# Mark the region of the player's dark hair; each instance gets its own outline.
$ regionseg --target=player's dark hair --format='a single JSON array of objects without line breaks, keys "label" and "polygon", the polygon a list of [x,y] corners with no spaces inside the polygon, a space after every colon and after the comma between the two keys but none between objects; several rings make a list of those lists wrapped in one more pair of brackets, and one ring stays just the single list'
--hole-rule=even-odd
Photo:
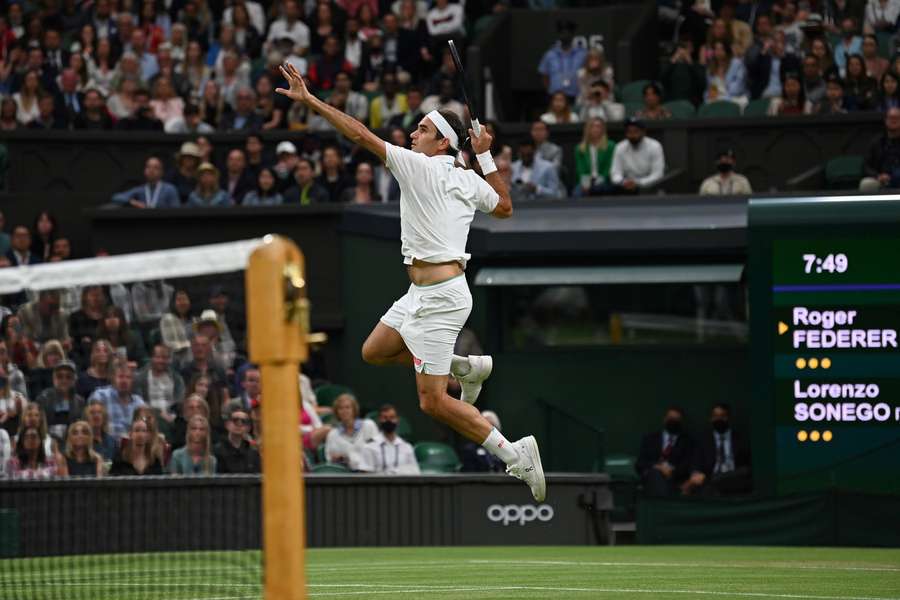
[{"label": "player's dark hair", "polygon": [[720,409],[724,411],[730,416],[731,414],[731,409],[729,404],[725,403],[717,403],[713,405],[713,410],[716,409]]},{"label": "player's dark hair", "polygon": [[[459,141],[459,149],[462,149],[467,140],[467,134],[462,121],[456,113],[449,110],[443,109],[438,111],[444,118],[456,134]],[[448,145],[447,154],[454,157],[458,156],[458,151]],[[444,138],[443,134],[438,129],[436,132],[436,140],[440,140]]]},{"label": "player's dark hair", "polygon": [[392,410],[396,410],[395,406],[389,403],[387,403],[380,406],[378,412],[379,415],[385,412]]},{"label": "player's dark hair", "polygon": [[673,405],[671,405],[666,408],[666,413],[671,412],[676,412],[683,418],[685,417],[685,413],[684,409],[679,406]]}]

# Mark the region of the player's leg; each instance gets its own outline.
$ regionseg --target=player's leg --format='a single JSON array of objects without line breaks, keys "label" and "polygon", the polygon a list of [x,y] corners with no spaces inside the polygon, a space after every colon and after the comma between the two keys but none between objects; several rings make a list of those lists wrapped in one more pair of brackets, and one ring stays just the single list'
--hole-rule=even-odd
[{"label": "player's leg", "polygon": [[485,380],[490,376],[493,366],[492,357],[488,355],[477,355],[461,356],[453,354],[451,364],[451,373],[460,384],[461,390],[461,400],[469,404],[475,404]]},{"label": "player's leg", "polygon": [[362,357],[365,362],[375,365],[394,365],[413,366],[413,358],[399,332],[383,322],[379,321],[374,328],[362,346]]}]

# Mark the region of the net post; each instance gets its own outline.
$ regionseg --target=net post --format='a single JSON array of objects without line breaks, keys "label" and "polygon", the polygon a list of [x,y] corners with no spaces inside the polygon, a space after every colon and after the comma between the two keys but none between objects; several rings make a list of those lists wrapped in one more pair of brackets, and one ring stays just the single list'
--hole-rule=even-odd
[{"label": "net post", "polygon": [[307,358],[308,306],[306,295],[304,258],[297,246],[285,238],[268,235],[250,257],[245,279],[248,320],[248,346],[250,359],[260,366],[263,386],[262,417],[262,460],[264,596],[265,600],[302,600],[306,598],[304,557],[305,545],[305,510],[299,426],[299,394],[298,365]]}]

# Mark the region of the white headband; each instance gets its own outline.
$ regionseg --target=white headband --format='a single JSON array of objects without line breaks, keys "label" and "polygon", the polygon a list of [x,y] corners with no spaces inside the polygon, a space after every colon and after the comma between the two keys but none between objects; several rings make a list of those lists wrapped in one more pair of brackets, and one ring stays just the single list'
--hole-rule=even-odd
[{"label": "white headband", "polygon": [[440,133],[449,140],[451,148],[455,150],[459,150],[458,144],[459,144],[458,136],[445,118],[436,110],[433,110],[426,115],[435,125]]}]

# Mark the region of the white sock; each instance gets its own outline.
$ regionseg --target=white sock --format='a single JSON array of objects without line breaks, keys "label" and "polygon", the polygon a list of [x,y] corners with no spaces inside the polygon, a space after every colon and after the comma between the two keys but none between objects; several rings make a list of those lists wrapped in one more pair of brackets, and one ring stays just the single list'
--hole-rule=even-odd
[{"label": "white sock", "polygon": [[455,376],[466,376],[471,370],[471,366],[468,357],[452,355],[451,364],[451,373]]},{"label": "white sock", "polygon": [[496,428],[492,428],[488,436],[481,445],[492,454],[501,459],[506,465],[515,464],[518,460],[519,456],[515,448]]}]

